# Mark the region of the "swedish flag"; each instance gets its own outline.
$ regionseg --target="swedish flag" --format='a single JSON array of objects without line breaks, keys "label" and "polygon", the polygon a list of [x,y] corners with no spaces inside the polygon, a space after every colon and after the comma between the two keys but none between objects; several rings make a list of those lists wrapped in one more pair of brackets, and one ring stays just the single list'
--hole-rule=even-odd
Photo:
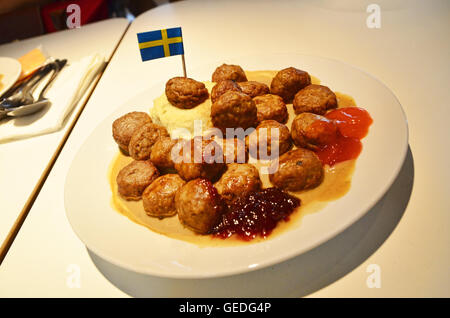
[{"label": "swedish flag", "polygon": [[142,61],[144,61],[175,55],[183,55],[184,51],[181,27],[173,28],[140,33],[137,34],[138,40]]}]

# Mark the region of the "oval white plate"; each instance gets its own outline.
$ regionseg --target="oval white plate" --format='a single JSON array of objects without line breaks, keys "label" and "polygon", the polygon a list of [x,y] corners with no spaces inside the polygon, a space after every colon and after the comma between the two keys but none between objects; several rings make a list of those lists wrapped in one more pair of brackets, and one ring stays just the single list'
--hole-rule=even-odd
[{"label": "oval white plate", "polygon": [[78,152],[68,174],[65,187],[65,205],[68,218],[75,232],[87,247],[105,260],[133,271],[162,277],[181,278],[200,278],[224,276],[254,270],[286,260],[313,248],[340,233],[364,215],[385,193],[397,175],[406,155],[408,141],[407,122],[400,104],[390,90],[374,77],[347,64],[324,58],[294,54],[242,57],[207,65],[189,75],[199,80],[208,80],[216,67],[224,62],[238,64],[248,70],[280,69],[292,66],[308,71],[332,89],[353,96],[358,105],[368,110],[374,120],[368,135],[363,141],[363,150],[357,162],[351,188],[345,196],[328,204],[322,211],[305,216],[298,227],[292,227],[284,233],[261,243],[232,247],[203,247],[157,234],[142,226],[136,224],[112,209],[110,204],[111,194],[107,176],[109,165],[118,149],[111,135],[111,127],[113,120],[129,111],[138,110],[148,111],[154,98],[160,96],[164,90],[164,83],[144,91],[123,105],[96,128]]},{"label": "oval white plate", "polygon": [[4,86],[0,90],[0,96],[5,92],[16,82],[19,77],[21,73],[22,68],[20,63],[15,59],[7,57],[0,57],[0,75],[4,75],[0,82]]}]

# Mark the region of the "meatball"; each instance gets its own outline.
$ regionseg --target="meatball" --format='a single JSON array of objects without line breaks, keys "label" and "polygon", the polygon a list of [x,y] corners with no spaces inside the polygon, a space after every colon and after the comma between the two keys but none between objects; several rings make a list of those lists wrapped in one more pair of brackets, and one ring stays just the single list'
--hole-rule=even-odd
[{"label": "meatball", "polygon": [[129,144],[128,151],[131,157],[136,160],[146,160],[150,158],[152,147],[159,137],[165,136],[168,137],[169,135],[166,129],[162,126],[152,123],[147,123],[136,130],[131,139]]},{"label": "meatball", "polygon": [[227,170],[215,185],[219,193],[227,204],[231,204],[240,197],[245,197],[251,193],[261,189],[262,185],[257,168],[250,164],[240,164],[234,163],[229,165]]},{"label": "meatball", "polygon": [[234,65],[222,64],[221,66],[217,67],[213,74],[212,75],[212,82],[219,82],[225,80],[231,80],[237,82],[243,82],[248,80],[244,71],[240,66],[236,65]]},{"label": "meatball", "polygon": [[291,136],[294,143],[297,147],[306,148],[313,150],[317,150],[320,146],[331,143],[337,136],[337,127],[334,121],[328,119],[320,115],[309,113],[301,113],[295,117],[291,127]]},{"label": "meatball", "polygon": [[176,77],[169,80],[166,84],[165,90],[167,98],[172,105],[179,108],[184,109],[189,109],[194,107],[204,102],[209,96],[208,91],[204,84],[193,79],[184,77]]},{"label": "meatball", "polygon": [[297,92],[294,98],[293,105],[295,113],[298,114],[305,112],[315,113],[321,115],[325,115],[326,111],[330,109],[337,108],[337,100],[336,96],[328,87],[320,85],[312,84],[307,86],[301,90]]},{"label": "meatball", "polygon": [[212,104],[211,111],[211,119],[214,126],[220,129],[224,132],[226,132],[226,128],[236,128],[240,127],[244,129],[251,127],[255,127],[257,123],[257,109],[251,97],[243,93],[234,91],[228,91],[221,95],[215,103]]},{"label": "meatball", "polygon": [[161,136],[163,137],[158,138],[154,144],[151,150],[150,160],[154,165],[160,169],[174,169],[174,163],[172,159],[171,153],[172,149],[179,141],[179,139],[172,139],[166,136]]},{"label": "meatball", "polygon": [[211,100],[213,104],[221,95],[222,95],[226,92],[232,90],[230,91],[234,91],[241,92],[242,91],[238,84],[235,82],[231,80],[224,80],[219,82],[212,88],[211,93]]},{"label": "meatball", "polygon": [[[321,161],[313,151],[301,148],[297,148],[286,153],[279,157],[278,162],[274,161],[270,169],[273,173],[268,176],[273,185],[279,188],[289,191],[299,191],[316,187],[322,182],[324,173]],[[278,169],[274,166],[278,164]]]},{"label": "meatball", "polygon": [[310,75],[306,72],[293,67],[289,67],[278,72],[272,81],[270,89],[272,94],[278,95],[282,97],[285,103],[291,103],[296,93],[311,83]]},{"label": "meatball", "polygon": [[204,178],[212,180],[216,180],[221,172],[224,170],[225,166],[222,149],[214,140],[205,140],[201,137],[196,137],[183,143],[178,152],[178,158],[175,158],[175,168],[181,177],[185,180],[190,180],[198,178]]},{"label": "meatball", "polygon": [[257,108],[257,116],[258,122],[265,120],[273,120],[277,121],[281,123],[286,123],[288,119],[288,111],[286,105],[281,97],[277,95],[269,94],[264,95],[255,97],[253,100]]},{"label": "meatball", "polygon": [[224,162],[228,164],[229,163],[243,163],[247,162],[248,158],[248,154],[246,146],[244,141],[238,138],[224,138],[222,139],[218,138],[214,140],[221,146],[224,157]]},{"label": "meatball", "polygon": [[[246,144],[250,154],[252,157],[260,159],[272,159],[288,151],[292,146],[292,142],[289,130],[285,125],[273,120],[267,120],[261,122],[257,127],[250,135],[246,137]],[[273,135],[275,132],[279,136]]]},{"label": "meatball", "polygon": [[125,114],[114,121],[112,127],[112,131],[113,137],[116,142],[122,151],[128,154],[128,148],[130,140],[136,130],[143,125],[152,122],[151,118],[147,113],[143,112],[135,112],[137,111]]},{"label": "meatball", "polygon": [[205,179],[196,179],[188,182],[177,192],[175,199],[175,204],[180,222],[186,227],[200,234],[207,234],[218,222],[221,216],[225,211],[225,206],[217,190],[209,180]]},{"label": "meatball", "polygon": [[167,174],[157,178],[146,188],[142,195],[144,209],[149,216],[163,218],[172,216],[176,214],[175,199],[175,195],[186,182],[177,174]]},{"label": "meatball", "polygon": [[120,170],[117,176],[116,180],[118,187],[118,192],[124,199],[129,200],[140,200],[142,194],[146,187],[150,185],[159,175],[159,173],[155,166],[149,161],[134,161],[129,164]]},{"label": "meatball", "polygon": [[246,82],[242,82],[238,84],[242,91],[244,93],[248,95],[253,98],[261,95],[268,94],[270,91],[269,87],[266,84],[254,81],[248,81]]}]

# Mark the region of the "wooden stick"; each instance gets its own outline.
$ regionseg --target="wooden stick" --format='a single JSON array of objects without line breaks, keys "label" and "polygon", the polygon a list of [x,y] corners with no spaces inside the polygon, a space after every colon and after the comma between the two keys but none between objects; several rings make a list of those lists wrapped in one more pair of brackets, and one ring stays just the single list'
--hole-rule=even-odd
[{"label": "wooden stick", "polygon": [[186,79],[187,75],[186,70],[185,59],[184,54],[182,54],[182,61],[184,76]]}]

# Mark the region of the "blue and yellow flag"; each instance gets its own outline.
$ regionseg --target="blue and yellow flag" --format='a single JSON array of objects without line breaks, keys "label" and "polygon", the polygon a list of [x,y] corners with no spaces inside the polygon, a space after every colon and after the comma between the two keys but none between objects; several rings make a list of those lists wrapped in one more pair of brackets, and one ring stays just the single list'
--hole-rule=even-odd
[{"label": "blue and yellow flag", "polygon": [[176,28],[166,29],[140,33],[137,34],[138,40],[142,61],[145,61],[164,57],[176,55],[180,55],[184,54],[181,26]]}]

